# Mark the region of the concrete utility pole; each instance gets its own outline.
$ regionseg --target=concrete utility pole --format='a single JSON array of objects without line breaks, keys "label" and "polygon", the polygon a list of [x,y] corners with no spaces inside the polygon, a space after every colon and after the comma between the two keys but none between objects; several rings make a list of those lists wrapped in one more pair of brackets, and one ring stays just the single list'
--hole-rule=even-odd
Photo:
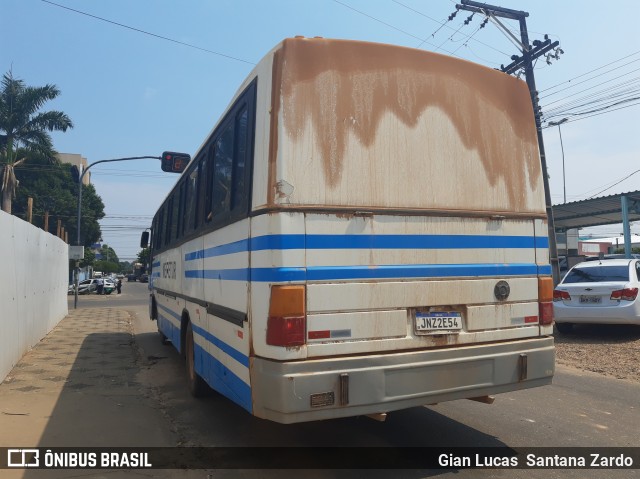
[{"label": "concrete utility pole", "polygon": [[554,284],[559,283],[559,266],[555,232],[555,228],[549,184],[545,151],[542,133],[538,97],[533,70],[533,60],[557,47],[560,42],[552,42],[545,38],[545,42],[534,41],[534,46],[530,46],[525,17],[529,16],[528,12],[512,10],[469,0],[461,0],[461,4],[456,5],[457,9],[480,13],[488,17],[492,20],[509,35],[511,35],[496,17],[506,18],[519,21],[521,38],[519,42],[522,49],[522,57],[512,56],[513,63],[500,69],[505,73],[510,74],[515,72],[522,68],[524,71],[532,102],[538,139],[545,194],[546,209],[548,221],[548,228],[549,248]]}]

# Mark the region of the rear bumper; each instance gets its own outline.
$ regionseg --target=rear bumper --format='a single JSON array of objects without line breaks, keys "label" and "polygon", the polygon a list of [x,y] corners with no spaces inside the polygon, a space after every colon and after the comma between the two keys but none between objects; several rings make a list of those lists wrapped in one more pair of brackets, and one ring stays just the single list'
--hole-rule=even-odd
[{"label": "rear bumper", "polygon": [[597,324],[640,324],[640,307],[634,302],[627,305],[608,306],[587,308],[581,307],[574,307],[554,304],[554,320],[558,323]]},{"label": "rear bumper", "polygon": [[[555,351],[552,337],[531,339],[437,350],[406,352],[392,354],[311,360],[294,362],[280,362],[252,357],[251,378],[254,412],[256,416],[282,423],[291,423],[378,413],[452,400],[489,395],[550,384],[554,371]],[[522,362],[521,355],[526,355],[526,376],[522,377]],[[333,404],[312,407],[312,397],[315,404],[323,404],[333,399]]]}]

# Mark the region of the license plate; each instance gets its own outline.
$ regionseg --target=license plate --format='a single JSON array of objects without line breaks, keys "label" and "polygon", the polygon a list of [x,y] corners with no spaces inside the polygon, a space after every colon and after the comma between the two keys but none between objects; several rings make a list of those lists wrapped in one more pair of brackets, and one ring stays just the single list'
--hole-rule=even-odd
[{"label": "license plate", "polygon": [[601,303],[601,299],[602,300],[600,296],[586,295],[582,295],[584,296],[580,296],[580,303],[587,304],[594,304]]},{"label": "license plate", "polygon": [[456,332],[462,330],[462,322],[461,313],[455,312],[416,312],[415,321],[416,332],[419,334],[442,334],[446,332]]}]

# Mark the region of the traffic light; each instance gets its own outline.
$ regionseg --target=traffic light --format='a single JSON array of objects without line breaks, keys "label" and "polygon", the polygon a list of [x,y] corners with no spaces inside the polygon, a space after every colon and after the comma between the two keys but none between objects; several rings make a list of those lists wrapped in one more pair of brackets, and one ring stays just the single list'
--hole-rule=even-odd
[{"label": "traffic light", "polygon": [[167,172],[178,173],[182,173],[185,169],[190,161],[190,155],[184,153],[168,152],[163,152],[161,162],[161,167],[163,171]]}]

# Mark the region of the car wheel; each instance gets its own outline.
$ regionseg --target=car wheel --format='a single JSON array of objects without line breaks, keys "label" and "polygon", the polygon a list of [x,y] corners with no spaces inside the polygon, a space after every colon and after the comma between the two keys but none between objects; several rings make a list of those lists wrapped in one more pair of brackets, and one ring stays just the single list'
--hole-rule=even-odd
[{"label": "car wheel", "polygon": [[564,334],[571,333],[573,329],[573,323],[555,323],[557,329],[560,333]]},{"label": "car wheel", "polygon": [[195,370],[195,345],[192,327],[190,321],[187,326],[185,346],[186,364],[187,376],[189,391],[193,397],[201,397],[205,394],[207,387],[203,379],[199,376]]}]

